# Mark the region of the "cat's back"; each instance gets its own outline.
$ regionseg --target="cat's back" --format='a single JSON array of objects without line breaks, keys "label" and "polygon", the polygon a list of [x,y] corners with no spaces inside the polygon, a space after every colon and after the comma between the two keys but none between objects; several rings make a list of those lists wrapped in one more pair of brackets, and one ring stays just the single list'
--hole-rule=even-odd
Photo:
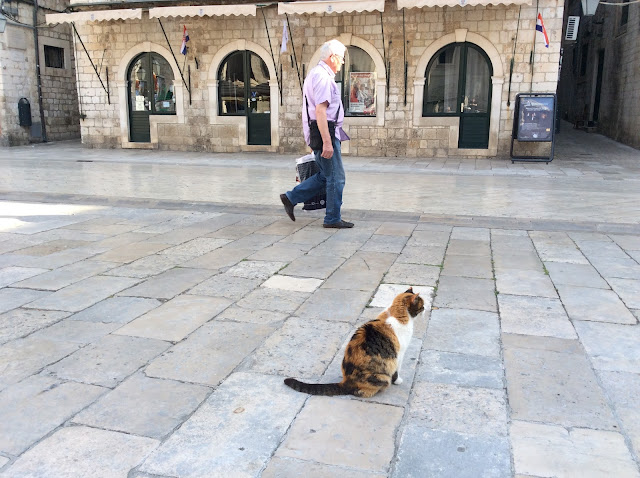
[{"label": "cat's back", "polygon": [[376,318],[364,324],[358,328],[348,345],[347,351],[358,355],[363,354],[369,356],[377,355],[383,358],[393,358],[397,356],[397,352],[400,344],[392,327],[386,323],[387,317],[384,312]]}]

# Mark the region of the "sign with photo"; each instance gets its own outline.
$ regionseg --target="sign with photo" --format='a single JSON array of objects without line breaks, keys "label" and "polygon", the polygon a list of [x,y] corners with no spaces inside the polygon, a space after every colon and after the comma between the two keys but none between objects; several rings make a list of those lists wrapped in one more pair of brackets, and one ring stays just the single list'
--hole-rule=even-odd
[{"label": "sign with photo", "polygon": [[554,96],[527,96],[523,94],[518,96],[519,103],[517,107],[518,116],[517,141],[547,142],[552,140],[554,131],[554,113],[555,109],[554,100]]},{"label": "sign with photo", "polygon": [[376,76],[374,72],[349,72],[349,85],[348,112],[353,114],[372,115],[376,115],[376,101],[375,80]]}]

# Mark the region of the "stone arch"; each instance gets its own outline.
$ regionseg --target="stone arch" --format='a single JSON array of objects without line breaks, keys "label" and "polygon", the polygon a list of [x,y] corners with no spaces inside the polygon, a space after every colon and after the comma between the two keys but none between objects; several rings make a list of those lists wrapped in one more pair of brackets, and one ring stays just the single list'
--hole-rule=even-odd
[{"label": "stone arch", "polygon": [[[170,51],[162,46],[149,42],[142,42],[132,47],[125,53],[116,67],[116,88],[118,92],[120,113],[121,141],[123,148],[154,149],[158,147],[158,124],[180,124],[185,122],[184,115],[184,87],[182,83],[180,71]],[[126,73],[131,62],[138,54],[152,52],[162,56],[171,66],[174,76],[174,88],[176,103],[176,115],[150,115],[150,129],[151,143],[138,143],[129,141],[129,110]]]},{"label": "stone arch", "polygon": [[[414,81],[413,120],[414,126],[449,126],[449,148],[450,154],[464,154],[480,156],[497,156],[502,96],[502,88],[504,81],[504,69],[501,56],[493,44],[486,38],[476,33],[470,32],[465,29],[458,29],[452,33],[442,36],[429,45],[419,59],[416,66]],[[465,42],[473,43],[483,50],[488,57],[493,69],[491,106],[489,136],[489,144],[487,149],[468,149],[458,150],[459,126],[459,118],[436,118],[422,117],[422,110],[426,68],[434,55],[442,48],[452,43],[463,43]]]},{"label": "stone arch", "polygon": [[[245,149],[252,149],[276,151],[279,144],[279,89],[275,66],[269,52],[261,46],[245,39],[231,41],[219,49],[213,56],[208,72],[209,112],[210,124],[223,125],[236,125],[238,129],[238,137],[239,145]],[[251,147],[247,145],[247,121],[245,117],[223,116],[218,115],[218,70],[224,59],[233,52],[239,50],[248,50],[260,57],[267,66],[269,72],[270,106],[271,146]]]}]

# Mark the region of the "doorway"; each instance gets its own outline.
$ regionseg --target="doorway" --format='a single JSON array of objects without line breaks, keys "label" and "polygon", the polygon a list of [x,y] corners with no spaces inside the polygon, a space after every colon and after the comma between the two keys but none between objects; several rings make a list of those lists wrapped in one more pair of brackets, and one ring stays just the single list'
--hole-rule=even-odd
[{"label": "doorway", "polygon": [[127,82],[129,117],[129,136],[131,142],[150,142],[150,115],[175,115],[175,98],[173,70],[167,61],[159,54],[152,52],[146,52],[133,59],[127,71]]},{"label": "doorway", "polygon": [[485,52],[476,45],[467,42],[450,44],[438,51],[430,61],[425,72],[425,89],[423,97],[423,116],[459,117],[459,133],[458,148],[488,149],[489,140],[492,66]]},{"label": "doorway", "polygon": [[238,50],[228,55],[223,61],[218,71],[218,115],[223,116],[245,116],[247,123],[247,145],[271,145],[271,104],[268,67],[258,55],[248,50]]}]

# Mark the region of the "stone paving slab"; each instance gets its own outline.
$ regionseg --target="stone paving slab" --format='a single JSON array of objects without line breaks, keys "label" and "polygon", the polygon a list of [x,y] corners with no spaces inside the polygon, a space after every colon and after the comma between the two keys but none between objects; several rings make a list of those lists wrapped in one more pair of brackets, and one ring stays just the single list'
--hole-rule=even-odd
[{"label": "stone paving slab", "polygon": [[509,441],[504,437],[489,436],[483,435],[478,436],[442,430],[434,430],[418,424],[410,423],[405,428],[400,439],[396,461],[390,477],[395,478],[421,478],[428,477],[451,478],[471,478],[484,477],[507,478],[512,476],[511,467]]},{"label": "stone paving slab", "polygon": [[132,296],[161,299],[170,299],[191,288],[213,275],[212,271],[207,269],[196,269],[176,267],[144,281],[135,286],[122,291],[117,295],[122,296]]},{"label": "stone paving slab", "polygon": [[599,370],[604,370],[636,373],[640,373],[640,325],[625,325],[578,321],[574,321],[574,325],[581,341],[595,368]]},{"label": "stone paving slab", "polygon": [[50,295],[50,292],[35,290],[12,288],[2,288],[0,291],[0,313],[3,313],[30,303],[38,299]]},{"label": "stone paving slab", "polygon": [[550,278],[541,270],[496,269],[495,273],[496,277],[496,288],[500,294],[506,294],[528,296],[553,298],[557,298],[558,295]]},{"label": "stone paving slab", "polygon": [[371,298],[371,293],[364,291],[339,290],[319,288],[307,299],[297,311],[296,314],[301,317],[307,319],[317,319],[355,323],[363,310]]},{"label": "stone paving slab", "polygon": [[474,256],[456,255],[447,253],[444,262],[444,266],[441,273],[442,276],[453,276],[478,278],[493,279],[493,274],[491,259],[489,256]]},{"label": "stone paving slab", "polygon": [[468,309],[492,312],[497,312],[495,288],[493,280],[485,279],[467,278],[451,276],[445,276],[440,278],[437,294],[434,302],[434,306],[448,308]]},{"label": "stone paving slab", "polygon": [[204,325],[193,333],[185,340],[177,344],[150,363],[145,370],[147,376],[214,386],[218,385],[222,381],[277,328],[277,324],[263,324],[253,325],[248,328],[242,323],[221,321],[217,319]]},{"label": "stone paving slab", "polygon": [[615,292],[609,290],[570,286],[560,285],[557,286],[560,297],[569,317],[573,320],[591,321],[626,324],[636,324],[637,320],[628,310]]},{"label": "stone paving slab", "polygon": [[139,282],[137,279],[120,277],[94,276],[75,283],[69,286],[65,287],[42,298],[26,304],[28,308],[52,310],[63,310],[71,312],[78,312],[107,298]]},{"label": "stone paving slab", "polygon": [[424,349],[420,355],[420,364],[415,379],[416,381],[451,384],[472,387],[478,387],[500,389],[504,389],[504,371],[500,358],[458,353],[446,352],[436,350]]},{"label": "stone paving slab", "polygon": [[302,304],[308,298],[310,294],[306,292],[293,291],[274,288],[259,287],[235,303],[241,307],[247,309],[258,309],[291,314],[299,308]]},{"label": "stone paving slab", "polygon": [[158,446],[157,440],[120,433],[79,426],[61,429],[22,455],[11,467],[10,477],[40,477],[49,476],[64,477],[89,476],[97,478],[112,478],[116,476],[127,476],[130,469],[136,466]]},{"label": "stone paving slab", "polygon": [[35,375],[0,392],[0,451],[12,455],[19,455],[39,440],[62,424],[69,418],[95,400],[108,390],[99,387],[71,382],[61,382],[52,378]]},{"label": "stone paving slab", "polygon": [[375,234],[360,248],[361,251],[374,252],[400,253],[407,242],[407,237],[398,235],[385,235]]},{"label": "stone paving slab", "polygon": [[16,287],[55,291],[85,279],[115,268],[118,264],[107,262],[102,262],[91,259],[82,261],[55,269],[16,283]]},{"label": "stone paving slab", "polygon": [[254,249],[249,249],[231,248],[227,245],[212,251],[208,253],[193,259],[182,264],[183,267],[188,267],[200,269],[210,269],[217,270],[232,266],[236,264],[256,252]]},{"label": "stone paving slab", "polygon": [[613,405],[616,414],[622,424],[622,428],[630,438],[631,443],[636,456],[640,456],[640,375],[622,372],[614,372],[600,371],[598,374],[605,391]]},{"label": "stone paving slab", "polygon": [[132,243],[115,248],[112,249],[107,252],[95,256],[95,260],[106,262],[113,262],[123,264],[129,263],[141,258],[148,256],[168,248],[170,244],[145,241],[145,242]]},{"label": "stone paving slab", "polygon": [[226,271],[228,275],[249,279],[256,279],[265,280],[284,268],[288,264],[285,262],[275,261],[245,260],[232,267]]},{"label": "stone paving slab", "polygon": [[91,427],[123,432],[134,435],[160,439],[167,435],[188,418],[191,414],[210,392],[209,388],[191,384],[186,384],[174,381],[149,378],[141,374],[137,374],[131,377],[73,418],[73,423],[83,424]]},{"label": "stone paving slab", "polygon": [[566,339],[577,339],[576,333],[560,300],[543,297],[534,297],[499,294],[498,299],[500,311],[502,333],[556,337]]},{"label": "stone paving slab", "polygon": [[290,262],[304,255],[310,248],[310,246],[297,244],[286,244],[279,242],[267,247],[246,257],[251,260],[262,261]]},{"label": "stone paving slab", "polygon": [[27,337],[3,345],[0,349],[0,391],[11,385],[17,383],[37,373],[48,365],[56,362],[74,352],[81,346],[77,343],[57,341]]},{"label": "stone paving slab", "polygon": [[562,427],[521,421],[517,420],[511,424],[510,434],[512,438],[515,471],[529,476],[558,476],[603,477],[613,476],[623,478],[636,478],[640,476],[638,469],[627,449],[622,436],[614,432],[576,428],[566,429]]},{"label": "stone paving slab", "polygon": [[321,288],[361,291],[370,290],[377,287],[384,275],[396,258],[396,254],[373,252],[358,252],[341,265],[324,283]]},{"label": "stone paving slab", "polygon": [[19,282],[28,278],[34,276],[45,273],[49,271],[49,269],[30,268],[20,267],[8,267],[0,269],[0,288]]},{"label": "stone paving slab", "polygon": [[[308,460],[329,465],[346,466],[378,473],[387,471],[394,454],[394,437],[396,428],[402,418],[403,408],[354,400],[346,400],[338,398],[311,397],[296,418],[286,438],[276,452],[276,457],[288,457]],[[375,436],[375,440],[368,439]]]},{"label": "stone paving slab", "polygon": [[155,299],[150,299],[135,297],[111,297],[69,317],[70,320],[77,320],[91,322],[118,323],[125,324],[145,313],[160,306],[162,303]]},{"label": "stone paving slab", "polygon": [[608,405],[607,401],[587,358],[578,348],[577,342],[563,339],[525,336],[512,336],[503,334],[504,360],[511,415],[513,419],[562,425],[568,427],[586,427],[607,430],[616,430],[617,423]]},{"label": "stone paving slab", "polygon": [[440,267],[415,264],[410,264],[394,263],[383,278],[383,282],[388,283],[404,283],[417,285],[435,286],[438,280],[441,271]]},{"label": "stone paving slab", "polygon": [[222,273],[209,278],[200,283],[196,286],[189,290],[189,294],[216,297],[227,298],[231,300],[238,300],[256,288],[262,283],[262,279],[251,279],[240,277],[227,273]]},{"label": "stone paving slab", "polygon": [[96,342],[74,353],[45,369],[45,373],[63,379],[70,380],[112,388],[149,361],[160,354],[168,348],[169,343],[153,339],[108,335]]},{"label": "stone paving slab", "polygon": [[552,281],[556,286],[563,285],[609,289],[607,282],[601,277],[593,266],[586,264],[576,264],[556,262],[546,262],[545,267],[548,271]]},{"label": "stone paving slab", "polygon": [[261,287],[273,289],[278,289],[290,291],[307,292],[312,293],[322,284],[322,280],[319,279],[307,278],[292,277],[284,275],[274,275],[263,283]]},{"label": "stone paving slab", "polygon": [[205,254],[225,245],[231,241],[224,239],[219,239],[203,237],[199,237],[181,244],[166,248],[157,252],[162,255],[179,258],[182,261],[186,261]]},{"label": "stone paving slab", "polygon": [[322,279],[326,279],[339,267],[344,263],[344,258],[339,256],[306,255],[294,260],[285,267],[280,273],[284,275]]},{"label": "stone paving slab", "polygon": [[65,319],[33,333],[30,337],[48,340],[53,340],[83,344],[88,344],[96,341],[120,327],[120,324],[96,322],[89,322]]},{"label": "stone paving slab", "polygon": [[493,248],[493,258],[496,275],[504,270],[527,271],[535,271],[537,272],[543,270],[543,265],[535,251],[529,251],[516,249],[510,250],[504,250]]},{"label": "stone paving slab", "polygon": [[217,320],[228,320],[240,322],[245,322],[257,324],[264,324],[280,322],[284,321],[289,315],[284,313],[266,310],[255,309],[247,309],[233,305],[227,308],[217,316]]},{"label": "stone paving slab", "polygon": [[30,309],[17,308],[0,315],[0,344],[26,336],[37,330],[44,328],[61,320],[69,316],[70,312],[54,311],[45,311]]},{"label": "stone paving slab", "polygon": [[449,242],[447,248],[447,254],[455,255],[478,256],[489,257],[491,254],[491,250],[488,241],[473,240],[467,239],[458,239],[452,238]]},{"label": "stone paving slab", "polygon": [[277,377],[246,373],[235,373],[222,383],[194,414],[155,451],[151,454],[139,468],[141,472],[173,476],[202,476],[226,478],[232,476],[256,476],[269,460],[306,399],[306,395],[295,392],[284,385],[281,377]]},{"label": "stone paving slab", "polygon": [[406,245],[397,259],[397,263],[417,264],[439,266],[443,263],[445,252],[445,247],[440,245],[430,246],[412,246]]},{"label": "stone paving slab", "polygon": [[351,327],[348,323],[303,319],[296,317],[291,317],[256,350],[245,361],[240,369],[246,371],[306,379],[316,382],[318,377],[323,374],[333,359]]},{"label": "stone paving slab", "polygon": [[610,278],[608,281],[612,288],[629,309],[640,309],[640,280]]},{"label": "stone paving slab", "polygon": [[422,427],[471,435],[502,437],[507,437],[507,403],[504,390],[470,387],[466,387],[450,384],[423,382],[415,382],[409,407],[409,419],[411,423]]},{"label": "stone paving slab", "polygon": [[114,333],[123,335],[149,338],[172,342],[178,342],[215,316],[231,304],[229,299],[217,297],[209,297],[182,295],[169,301],[126,324]]},{"label": "stone paving slab", "polygon": [[348,476],[351,478],[386,478],[386,474],[360,470],[349,467],[343,467],[320,464],[302,460],[298,460],[286,457],[275,457],[270,460],[267,467],[261,475],[261,478],[274,478],[304,476],[306,478],[322,478]]},{"label": "stone paving slab", "polygon": [[640,280],[640,266],[636,260],[629,258],[615,258],[617,259],[604,258],[600,256],[593,256],[589,259],[591,263],[605,279],[614,278],[618,278]]}]

